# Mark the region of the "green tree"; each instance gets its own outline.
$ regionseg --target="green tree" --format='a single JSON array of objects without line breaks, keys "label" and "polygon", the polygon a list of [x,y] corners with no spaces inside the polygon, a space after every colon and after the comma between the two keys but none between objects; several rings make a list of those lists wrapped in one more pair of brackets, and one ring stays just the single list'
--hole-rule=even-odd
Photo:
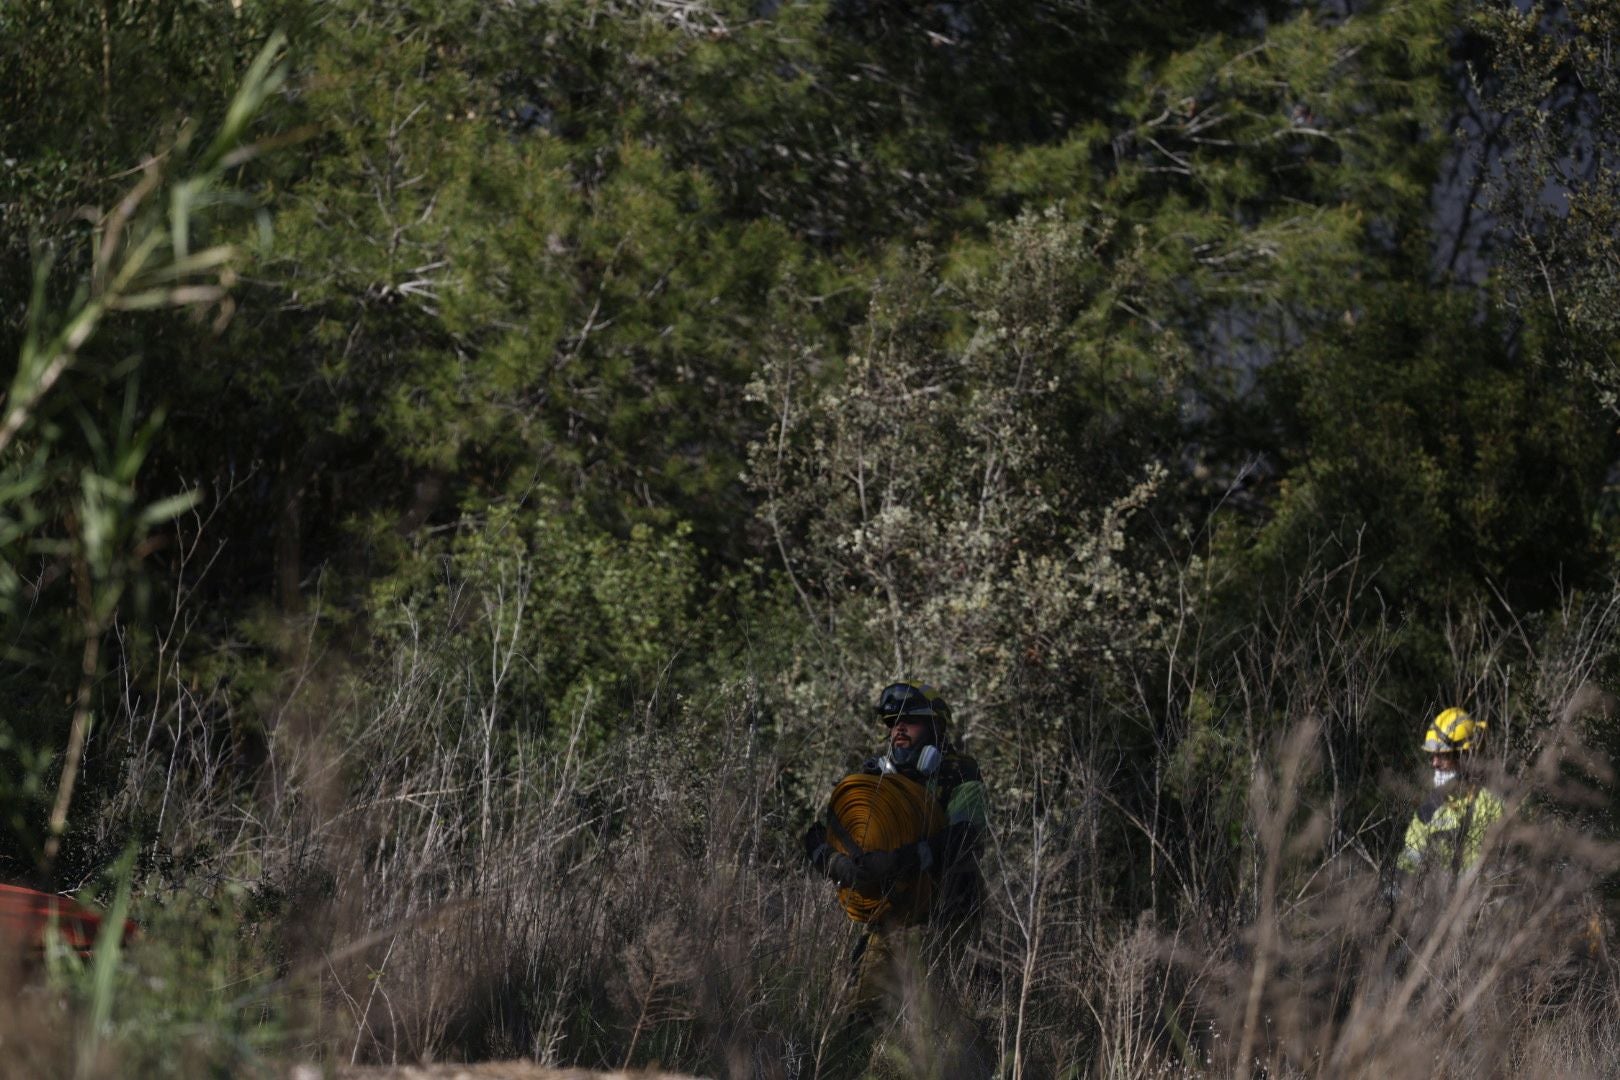
[{"label": "green tree", "polygon": [[1606,0],[1536,3],[1525,10],[1513,4],[1483,3],[1475,11],[1471,26],[1486,42],[1485,60],[1478,75],[1486,106],[1502,114],[1501,156],[1480,163],[1489,173],[1485,202],[1502,243],[1499,272],[1510,306],[1549,340],[1550,359],[1570,365],[1586,379],[1609,411],[1620,408],[1615,348],[1620,334],[1616,236],[1620,233],[1620,81],[1610,53],[1620,29],[1620,7]]}]

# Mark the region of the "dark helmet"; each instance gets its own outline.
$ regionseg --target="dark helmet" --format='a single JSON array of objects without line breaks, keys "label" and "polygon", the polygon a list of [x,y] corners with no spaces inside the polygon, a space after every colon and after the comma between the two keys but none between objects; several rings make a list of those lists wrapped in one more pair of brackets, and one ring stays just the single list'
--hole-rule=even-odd
[{"label": "dark helmet", "polygon": [[887,723],[898,717],[932,718],[940,729],[949,724],[950,708],[936,688],[928,684],[902,681],[890,684],[881,691],[876,707],[877,718],[882,722]]}]

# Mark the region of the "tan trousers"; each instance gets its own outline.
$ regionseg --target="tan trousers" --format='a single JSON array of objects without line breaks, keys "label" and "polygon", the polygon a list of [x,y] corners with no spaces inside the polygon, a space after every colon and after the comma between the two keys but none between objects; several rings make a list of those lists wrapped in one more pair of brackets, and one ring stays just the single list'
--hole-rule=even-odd
[{"label": "tan trousers", "polygon": [[849,1014],[830,1050],[820,1076],[839,1079],[864,1077],[969,1080],[989,1073],[974,1025],[958,1010],[938,973],[931,973],[929,949],[942,935],[926,926],[870,927],[858,948],[851,980],[852,997]]}]

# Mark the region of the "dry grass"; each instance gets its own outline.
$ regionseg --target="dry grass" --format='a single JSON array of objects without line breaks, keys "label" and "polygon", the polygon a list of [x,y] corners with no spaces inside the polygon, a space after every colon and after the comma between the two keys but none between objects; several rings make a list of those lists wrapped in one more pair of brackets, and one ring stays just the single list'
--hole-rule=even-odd
[{"label": "dry grass", "polygon": [[[821,778],[803,762],[762,751],[745,690],[727,691],[676,716],[633,715],[614,739],[530,738],[499,709],[499,668],[446,670],[427,640],[358,677],[311,653],[290,683],[253,792],[219,783],[220,743],[165,735],[174,714],[131,713],[129,782],[116,812],[161,805],[163,845],[191,867],[138,881],[147,911],[177,910],[190,889],[225,923],[182,1036],[145,980],[182,948],[162,939],[134,953],[99,1055],[80,1050],[82,982],[59,978],[60,991],[13,998],[0,1036],[37,1075],[114,1075],[127,1068],[140,1034],[196,1047],[170,1071],[253,1072],[254,1064],[317,1059],[335,1066],[514,1059],[555,1067],[661,1067],[695,1075],[806,1080],[822,1074],[845,1006],[852,931],[826,884],[803,869],[795,838],[810,811],[795,792]],[[1378,634],[1333,635],[1332,590],[1318,582],[1275,623],[1224,649],[1225,665],[1168,666],[1150,727],[1164,774],[1201,738],[1205,755],[1175,788],[1127,774],[1105,739],[1151,699],[1072,718],[1073,746],[1059,756],[986,748],[997,811],[984,862],[990,889],[981,926],[931,953],[931,978],[968,1012],[998,1077],[1606,1075],[1620,1047],[1620,996],[1610,949],[1587,938],[1617,852],[1587,827],[1607,774],[1581,746],[1606,707],[1594,690],[1614,632],[1612,608],[1573,607],[1536,639],[1534,669],[1507,667],[1515,622],[1479,623],[1457,637],[1459,676],[1490,715],[1515,718],[1492,757],[1493,781],[1515,809],[1480,869],[1454,882],[1411,883],[1393,898],[1383,856],[1398,821],[1366,817],[1350,796],[1368,785],[1343,760],[1387,676]],[[948,1076],[937,1027],[918,1016],[888,1032],[887,1044],[914,1075]],[[206,691],[181,687],[178,709],[210,708]],[[1409,807],[1418,790],[1389,788],[1387,805]]]}]

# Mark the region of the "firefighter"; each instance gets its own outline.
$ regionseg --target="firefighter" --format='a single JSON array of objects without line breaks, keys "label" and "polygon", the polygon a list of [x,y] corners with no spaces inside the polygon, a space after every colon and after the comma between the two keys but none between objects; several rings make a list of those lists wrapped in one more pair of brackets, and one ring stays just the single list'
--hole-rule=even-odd
[{"label": "firefighter", "polygon": [[1437,714],[1428,726],[1421,749],[1428,755],[1433,773],[1433,789],[1416,811],[1406,831],[1403,849],[1396,863],[1404,876],[1441,868],[1455,876],[1473,867],[1480,859],[1488,830],[1504,815],[1503,801],[1482,783],[1475,756],[1487,726],[1459,707],[1449,707]]},{"label": "firefighter", "polygon": [[[803,837],[810,866],[840,886],[840,899],[861,930],[852,957],[853,1000],[850,1013],[831,1050],[831,1073],[859,1074],[867,1068],[873,1045],[885,1028],[916,1030],[930,1025],[919,1013],[926,1008],[944,1037],[930,1038],[929,1060],[919,1060],[916,1047],[906,1053],[910,1072],[926,1075],[970,1075],[979,1071],[972,1027],[937,990],[926,971],[943,951],[961,947],[978,913],[982,887],[977,855],[986,827],[986,795],[977,764],[950,742],[950,708],[935,687],[914,681],[888,684],[878,696],[874,714],[888,731],[885,751],[864,761],[859,771],[837,788],[825,822],[816,822]],[[847,823],[869,809],[858,805],[853,814],[843,806],[881,792],[894,821],[886,835],[879,820],[862,834],[903,838],[896,846],[862,848],[851,839]],[[895,813],[893,806],[906,806],[905,798],[916,798],[919,814]],[[906,822],[924,822],[922,835],[911,836]],[[869,813],[880,816],[886,809],[874,798]]]}]

